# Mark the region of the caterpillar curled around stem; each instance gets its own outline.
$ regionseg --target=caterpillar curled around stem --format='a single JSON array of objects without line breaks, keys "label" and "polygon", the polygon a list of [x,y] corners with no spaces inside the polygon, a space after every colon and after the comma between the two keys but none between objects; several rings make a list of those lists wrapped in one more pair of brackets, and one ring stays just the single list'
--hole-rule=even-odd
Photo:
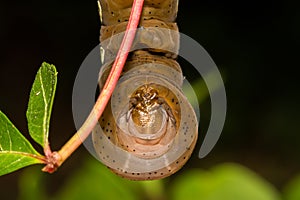
[{"label": "caterpillar curled around stem", "polygon": [[[178,6],[178,0],[145,0],[140,27],[142,27],[137,33],[133,46],[117,86],[106,108],[93,132],[93,144],[99,159],[115,173],[125,178],[133,180],[150,180],[164,178],[178,171],[187,161],[191,155],[196,144],[198,133],[198,124],[196,115],[192,107],[182,91],[183,76],[180,66],[176,60],[179,49],[179,37],[178,28],[175,22]],[[104,55],[103,64],[99,76],[99,87],[102,89],[112,66],[112,62],[116,55],[126,28],[132,5],[132,0],[100,0],[100,14],[102,22],[100,34],[101,50]]]}]

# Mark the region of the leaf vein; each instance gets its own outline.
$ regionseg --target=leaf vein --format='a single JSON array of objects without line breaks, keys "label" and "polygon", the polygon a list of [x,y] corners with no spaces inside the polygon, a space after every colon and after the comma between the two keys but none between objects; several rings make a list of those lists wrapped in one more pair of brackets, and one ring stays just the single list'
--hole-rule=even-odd
[{"label": "leaf vein", "polygon": [[[43,83],[42,72],[39,75],[40,80],[41,84],[41,88],[43,97],[43,99],[45,106],[44,110],[45,112],[43,118],[43,132],[46,133],[47,131],[47,119],[48,111],[47,113],[48,107],[46,96],[44,85]],[[43,143],[45,143],[45,138],[43,138]],[[48,134],[44,134],[46,138],[46,136]]]}]

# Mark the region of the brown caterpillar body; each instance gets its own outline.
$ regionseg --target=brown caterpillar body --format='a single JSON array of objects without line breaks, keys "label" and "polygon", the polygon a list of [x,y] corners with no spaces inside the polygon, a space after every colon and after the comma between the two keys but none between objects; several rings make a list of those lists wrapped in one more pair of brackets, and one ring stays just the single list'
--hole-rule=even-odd
[{"label": "brown caterpillar body", "polygon": [[[133,45],[133,49],[137,49],[130,53],[118,84],[108,105],[93,132],[93,143],[99,159],[114,172],[122,177],[134,180],[148,180],[164,178],[178,171],[187,161],[191,155],[197,141],[198,129],[198,123],[194,110],[182,92],[183,75],[180,66],[175,60],[179,49],[179,37],[178,28],[175,22],[179,0],[146,0],[144,6],[140,24],[142,31],[138,32]],[[100,90],[103,86],[112,66],[112,60],[116,54],[122,40],[122,33],[126,28],[133,0],[100,0],[102,24],[100,38],[104,54],[103,66],[100,71],[99,80]],[[144,47],[138,50],[140,46]]]}]

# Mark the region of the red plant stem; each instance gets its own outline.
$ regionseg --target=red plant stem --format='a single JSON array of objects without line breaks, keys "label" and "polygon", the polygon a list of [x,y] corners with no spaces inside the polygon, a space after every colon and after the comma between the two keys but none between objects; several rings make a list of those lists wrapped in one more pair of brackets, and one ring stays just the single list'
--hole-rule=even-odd
[{"label": "red plant stem", "polygon": [[103,112],[111,96],[113,91],[116,86],[121,73],[124,66],[126,62],[127,57],[135,37],[137,27],[139,23],[140,18],[142,11],[144,0],[134,0],[129,20],[124,37],[119,50],[116,58],[109,75],[103,88],[91,112],[86,120],[82,126],[68,142],[57,152],[53,152],[51,156],[48,157],[49,162],[47,166],[42,170],[51,173],[54,171],[76,150],[89,135],[95,126]]}]

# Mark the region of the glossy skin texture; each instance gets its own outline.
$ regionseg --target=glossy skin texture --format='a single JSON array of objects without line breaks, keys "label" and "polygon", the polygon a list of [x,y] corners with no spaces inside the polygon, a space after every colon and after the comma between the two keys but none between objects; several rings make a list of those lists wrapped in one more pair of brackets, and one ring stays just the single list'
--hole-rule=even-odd
[{"label": "glossy skin texture", "polygon": [[[145,25],[147,31],[139,35],[136,40],[136,44],[153,45],[151,39],[155,37],[161,42],[158,47],[134,51],[130,54],[122,75],[110,101],[93,132],[93,143],[99,159],[115,173],[125,178],[133,180],[148,180],[164,178],[176,172],[185,164],[192,153],[197,140],[198,130],[198,124],[195,112],[181,90],[183,77],[180,66],[175,60],[179,47],[179,39],[178,34],[170,34],[170,32],[161,31],[156,27],[165,26],[166,30],[171,29],[177,31],[177,26],[174,22],[177,12],[177,1],[159,0],[155,1],[145,1],[144,17],[141,23]],[[106,57],[99,76],[99,85],[101,90],[111,67],[108,57],[116,52],[120,41],[115,38],[110,40],[110,36],[125,30],[126,23],[121,20],[129,16],[132,1],[114,0],[115,1],[101,0],[103,23],[100,40],[109,42],[104,44],[103,48]],[[162,45],[164,50],[158,48]]]}]

